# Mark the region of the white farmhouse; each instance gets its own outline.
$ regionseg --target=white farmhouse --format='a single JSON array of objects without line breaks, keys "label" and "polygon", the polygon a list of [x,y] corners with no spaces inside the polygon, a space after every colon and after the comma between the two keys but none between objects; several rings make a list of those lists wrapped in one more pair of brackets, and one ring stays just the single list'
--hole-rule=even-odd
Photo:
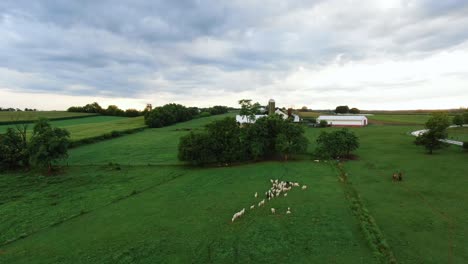
[{"label": "white farmhouse", "polygon": [[329,115],[325,116],[324,114],[324,116],[320,116],[317,118],[317,122],[319,122],[322,120],[326,120],[329,125],[334,126],[367,126],[368,124],[368,120],[366,116],[358,115]]}]

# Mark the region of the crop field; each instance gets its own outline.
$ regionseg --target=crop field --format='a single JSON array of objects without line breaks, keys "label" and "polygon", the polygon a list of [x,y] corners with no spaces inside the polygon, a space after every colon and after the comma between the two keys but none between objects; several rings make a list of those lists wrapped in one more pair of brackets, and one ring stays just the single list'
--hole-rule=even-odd
[{"label": "crop field", "polygon": [[[468,171],[467,154],[455,145],[439,151],[432,155],[425,154],[424,149],[413,144],[414,139],[408,132],[422,128],[423,118],[411,116],[398,118],[418,125],[378,125],[351,129],[360,137],[361,147],[357,152],[358,158],[343,164],[348,179],[343,182],[336,162],[314,162],[311,154],[286,162],[278,161],[260,162],[233,166],[195,168],[181,164],[177,159],[178,138],[192,130],[198,130],[211,121],[231,114],[198,119],[159,129],[147,129],[138,133],[75,148],[69,151],[70,157],[59,175],[47,176],[34,172],[0,174],[0,263],[275,263],[382,263],[390,260],[378,256],[373,248],[359,215],[355,214],[349,194],[353,190],[360,198],[367,213],[372,217],[391,253],[397,263],[465,263],[468,259],[468,204],[461,202],[467,199]],[[293,189],[288,196],[274,199],[261,208],[249,209],[250,205],[259,203],[260,198],[254,198],[255,191],[261,194],[270,187],[270,179],[297,181],[308,186],[307,190]],[[337,128],[306,128],[306,135],[310,141],[309,154],[313,153],[315,140],[321,131],[330,131]],[[246,207],[247,213],[236,222],[231,223],[232,214]],[[403,182],[392,182],[391,174],[400,170],[404,172]],[[94,123],[94,125],[119,122],[126,119]],[[285,215],[286,208],[291,207],[292,214]],[[83,126],[92,124],[77,124],[66,127]],[[272,207],[276,208],[277,214],[270,213]]]},{"label": "crop field", "polygon": [[18,112],[0,111],[0,123],[4,122],[19,121],[33,121],[39,118],[47,118],[51,120],[55,119],[70,118],[74,118],[84,116],[90,116],[96,114],[82,113],[76,113],[64,111],[24,111]]},{"label": "crop field", "polygon": [[[51,125],[58,127],[67,129],[70,133],[71,140],[73,141],[97,136],[114,131],[122,131],[136,128],[145,127],[143,117],[128,118],[124,117],[102,116],[91,116],[89,117],[74,119],[51,121]],[[16,125],[0,125],[0,133],[4,133],[8,127],[13,127]],[[31,132],[34,124],[28,124],[29,131]]]},{"label": "crop field", "polygon": [[321,113],[315,112],[299,112],[299,111],[295,114],[297,114],[302,118],[315,118],[321,115],[319,114]]}]

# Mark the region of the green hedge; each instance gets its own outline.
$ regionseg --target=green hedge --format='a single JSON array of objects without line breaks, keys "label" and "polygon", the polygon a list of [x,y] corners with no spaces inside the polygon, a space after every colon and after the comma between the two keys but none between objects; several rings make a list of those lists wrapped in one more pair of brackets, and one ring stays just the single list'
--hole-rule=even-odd
[{"label": "green hedge", "polygon": [[136,128],[119,131],[115,131],[115,130],[101,135],[82,139],[70,142],[69,148],[73,148],[102,141],[119,137],[125,135],[131,134],[142,131],[147,127],[142,127],[140,128]]}]

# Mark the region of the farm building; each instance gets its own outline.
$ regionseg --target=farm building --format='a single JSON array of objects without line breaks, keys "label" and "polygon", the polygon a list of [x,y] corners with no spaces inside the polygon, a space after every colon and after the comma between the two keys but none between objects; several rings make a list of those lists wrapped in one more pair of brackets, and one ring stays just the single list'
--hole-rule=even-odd
[{"label": "farm building", "polygon": [[317,118],[317,122],[319,122],[322,120],[326,120],[329,125],[334,126],[366,126],[368,123],[367,117],[360,115],[331,115],[329,116],[320,116]]},{"label": "farm building", "polygon": [[[289,109],[287,114],[278,108],[275,108],[275,101],[271,98],[268,103],[268,114],[275,114],[280,115],[283,119],[287,119],[290,115],[293,119],[293,122],[300,122],[300,117],[297,115],[292,113],[292,109]],[[256,115],[254,116],[256,117],[251,119],[246,116],[242,115],[236,115],[236,120],[238,124],[253,123],[258,119],[268,115],[264,114],[266,115]]]}]

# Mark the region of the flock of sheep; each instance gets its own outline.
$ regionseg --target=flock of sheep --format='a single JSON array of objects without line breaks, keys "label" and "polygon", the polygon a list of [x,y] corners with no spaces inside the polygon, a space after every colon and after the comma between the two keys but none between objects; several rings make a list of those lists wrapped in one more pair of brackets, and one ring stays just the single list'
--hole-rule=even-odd
[{"label": "flock of sheep", "polygon": [[[285,197],[287,196],[289,191],[294,187],[300,187],[300,184],[296,182],[282,181],[270,179],[272,186],[269,190],[265,192],[265,198],[260,201],[257,206],[261,207],[265,205],[266,200],[270,201],[272,199],[277,198],[282,196]],[[241,217],[245,214],[245,207],[240,211],[235,213],[232,218],[232,222]],[[276,209],[271,207],[271,213],[276,215]],[[290,206],[285,213],[287,214],[291,214]],[[253,210],[255,208],[255,204],[250,206],[250,210]],[[305,190],[308,186],[304,185],[300,189]],[[258,198],[258,194],[257,191],[254,195],[255,198]]]}]

